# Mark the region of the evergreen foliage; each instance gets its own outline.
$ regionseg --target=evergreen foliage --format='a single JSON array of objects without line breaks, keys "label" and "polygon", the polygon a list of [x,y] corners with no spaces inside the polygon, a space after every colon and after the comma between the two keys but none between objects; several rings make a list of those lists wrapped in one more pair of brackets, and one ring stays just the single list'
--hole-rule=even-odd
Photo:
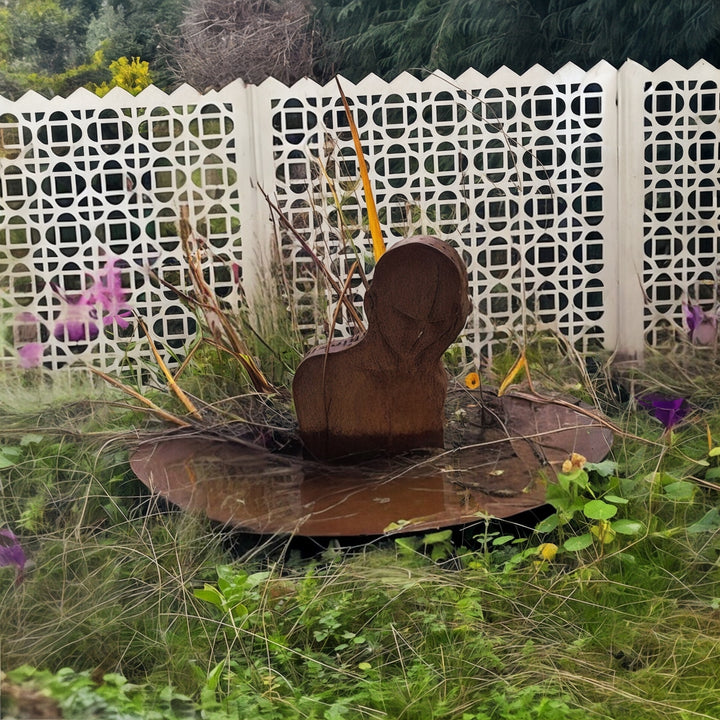
[{"label": "evergreen foliage", "polygon": [[686,67],[703,58],[720,65],[720,4],[714,0],[548,0],[422,0],[413,3],[402,0],[316,0],[316,18],[327,44],[323,72],[329,68],[355,81],[372,71],[389,80],[404,69],[420,73],[440,69],[454,76],[471,66],[488,75],[503,65],[521,73],[538,62],[553,71],[570,61],[587,68],[603,59],[618,67],[628,58],[654,69],[671,57]]}]

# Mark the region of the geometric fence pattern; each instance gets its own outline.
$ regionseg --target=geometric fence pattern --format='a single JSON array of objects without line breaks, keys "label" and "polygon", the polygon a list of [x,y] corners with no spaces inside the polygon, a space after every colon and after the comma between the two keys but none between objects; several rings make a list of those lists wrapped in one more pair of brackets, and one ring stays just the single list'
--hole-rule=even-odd
[{"label": "geometric fence pattern", "polygon": [[[613,69],[608,65],[590,73],[567,67],[563,77],[551,77],[544,71],[519,77],[510,72],[488,79],[471,70],[455,80],[438,74],[422,82],[407,75],[388,85],[373,78],[347,89],[370,168],[385,238],[434,233],[451,242],[461,253],[468,268],[473,307],[463,338],[476,355],[487,352],[495,340],[541,323],[556,328],[581,350],[614,343],[614,302],[607,291],[614,288],[615,260],[606,247],[614,240],[615,144],[608,145],[607,136],[615,132]],[[345,115],[334,84],[302,97],[271,97],[276,192],[284,212],[310,241],[321,242],[328,257],[342,259],[345,272],[358,257],[369,271],[366,220],[357,187],[358,169]],[[317,306],[312,299],[314,269],[310,258],[287,236],[283,253],[290,264],[294,286],[309,308]],[[352,287],[360,295],[363,286],[359,276]],[[317,320],[308,314],[309,326]]]},{"label": "geometric fence pattern", "polygon": [[717,283],[720,258],[720,75],[713,67],[707,66],[691,74],[677,67],[674,72],[669,67],[663,76],[646,80],[642,87],[643,177],[643,287],[648,299],[643,318],[646,340],[652,344],[661,344],[672,336],[681,318],[680,301],[687,296],[708,311],[715,311],[717,300]]},{"label": "geometric fence pattern", "polygon": [[187,290],[177,225],[180,208],[186,205],[197,231],[205,240],[205,272],[218,294],[237,303],[238,288],[231,268],[242,266],[235,108],[191,93],[175,97],[170,105],[164,92],[144,92],[141,101],[123,92],[104,104],[89,92],[79,91],[66,101],[58,98],[51,102],[29,94],[0,114],[1,167],[0,180],[0,274],[5,295],[7,332],[13,346],[40,341],[44,346],[43,362],[52,369],[76,360],[95,361],[107,369],[118,369],[123,360],[149,357],[148,343],[139,340],[133,324],[126,332],[118,323],[99,328],[102,309],[85,307],[94,280],[111,259],[120,257],[123,294],[127,304],[145,318],[151,333],[163,343],[166,353],[181,352],[196,331],[195,318],[159,280]]},{"label": "geometric fence pattern", "polygon": [[[714,310],[720,239],[720,72],[703,62],[687,70],[670,62],[652,73],[630,61],[618,71],[603,62],[586,72],[570,64],[553,74],[537,66],[521,76],[504,69],[487,78],[472,70],[455,79],[436,73],[422,81],[405,74],[388,83],[371,75],[356,85],[342,80],[366,154],[383,232],[388,241],[411,234],[436,234],[454,244],[466,262],[473,306],[462,340],[470,357],[488,356],[497,343],[539,327],[554,328],[581,352],[601,346],[637,355],[645,341],[658,345],[682,332],[682,300],[691,298]],[[202,95],[185,85],[169,95],[151,87],[134,98],[118,88],[101,99],[86,91],[49,101],[31,92],[15,102],[0,100],[0,324],[7,356],[31,342],[43,345],[42,363],[53,369],[79,359],[113,371],[149,358],[150,351],[133,324],[101,319],[102,307],[83,307],[106,266],[119,267],[124,301],[146,320],[149,330],[166,353],[182,355],[196,331],[195,318],[160,280],[187,290],[177,219],[185,207],[200,243],[206,278],[231,306],[240,305],[243,289],[260,303],[270,283],[269,260],[279,253],[296,318],[308,336],[347,335],[353,330],[350,320],[335,308],[312,260],[292,235],[272,224],[263,189],[328,267],[341,278],[358,262],[348,290],[359,307],[373,263],[356,157],[337,86],[302,80],[290,88],[269,79],[257,87],[236,83]]]}]

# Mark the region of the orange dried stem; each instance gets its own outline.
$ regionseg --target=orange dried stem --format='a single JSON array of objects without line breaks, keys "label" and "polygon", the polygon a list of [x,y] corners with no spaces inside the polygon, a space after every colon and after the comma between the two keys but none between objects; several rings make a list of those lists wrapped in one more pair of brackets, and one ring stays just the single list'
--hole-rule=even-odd
[{"label": "orange dried stem", "polygon": [[88,366],[89,370],[100,377],[105,381],[139,401],[148,407],[151,411],[162,419],[170,422],[181,427],[191,427],[190,423],[166,411],[138,392],[109,375],[92,366]]},{"label": "orange dried stem", "polygon": [[385,243],[383,238],[376,207],[372,188],[358,130],[354,121],[353,116],[346,97],[343,91],[337,76],[336,81],[350,128],[357,157],[364,193],[370,231],[372,239],[374,256],[376,263],[385,252]]},{"label": "orange dried stem", "polygon": [[530,376],[525,350],[523,349],[504,379],[501,384],[498,390],[498,396],[502,396],[513,382],[519,373],[524,369],[526,373],[527,380],[531,390],[534,392],[534,390]]},{"label": "orange dried stem", "polygon": [[138,324],[145,335],[147,339],[154,357],[156,361],[166,378],[168,386],[193,417],[198,420],[202,419],[199,412],[184,392],[177,384],[173,376],[162,359],[155,345],[143,320],[138,317]]}]

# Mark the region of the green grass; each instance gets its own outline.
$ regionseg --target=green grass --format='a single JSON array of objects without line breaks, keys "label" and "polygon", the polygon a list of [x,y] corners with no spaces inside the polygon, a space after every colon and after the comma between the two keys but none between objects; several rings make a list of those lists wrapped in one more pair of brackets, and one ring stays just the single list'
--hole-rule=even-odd
[{"label": "green grass", "polygon": [[[707,434],[720,443],[716,363],[700,353],[653,360],[632,380],[638,387],[667,386],[696,400],[700,409],[669,439],[644,411],[614,402],[601,377],[591,381],[578,365],[552,372],[553,356],[547,351],[535,360],[535,381],[586,397],[598,396],[621,428],[613,454],[618,467],[606,476],[592,471],[580,497],[621,497],[616,518],[635,520],[641,529],[602,545],[596,538],[584,551],[569,551],[562,542],[588,532],[595,521],[576,511],[572,521],[544,534],[516,528],[512,541],[505,530],[483,522],[465,534],[465,548],[436,537],[434,543],[382,541],[355,549],[332,547],[312,558],[302,557],[287,542],[229,535],[202,518],[167,510],[150,497],[128,468],[128,452],[138,435],[162,426],[95,381],[5,374],[0,394],[3,429],[0,433],[0,523],[17,533],[30,559],[23,582],[14,585],[15,569],[0,567],[0,668],[5,672],[3,717],[11,717],[33,688],[44,689],[67,717],[138,718],[288,718],[440,720],[619,718],[646,720],[720,718],[720,515]],[[541,559],[536,548],[545,541],[560,547],[552,562]],[[222,385],[222,394],[242,394],[241,386]],[[200,392],[204,384],[192,376],[187,384]]]}]

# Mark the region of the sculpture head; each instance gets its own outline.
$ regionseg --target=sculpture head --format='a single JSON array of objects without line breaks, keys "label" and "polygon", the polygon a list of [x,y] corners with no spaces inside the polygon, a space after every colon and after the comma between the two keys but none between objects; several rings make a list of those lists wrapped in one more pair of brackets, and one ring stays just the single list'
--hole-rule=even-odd
[{"label": "sculpture head", "polygon": [[460,257],[454,249],[437,238],[429,236],[415,236],[395,243],[378,261],[370,287],[365,295],[365,307],[369,328],[380,334],[388,348],[396,355],[413,362],[420,362],[424,357],[434,363],[454,341],[463,328],[471,307],[468,295],[467,271]]}]

